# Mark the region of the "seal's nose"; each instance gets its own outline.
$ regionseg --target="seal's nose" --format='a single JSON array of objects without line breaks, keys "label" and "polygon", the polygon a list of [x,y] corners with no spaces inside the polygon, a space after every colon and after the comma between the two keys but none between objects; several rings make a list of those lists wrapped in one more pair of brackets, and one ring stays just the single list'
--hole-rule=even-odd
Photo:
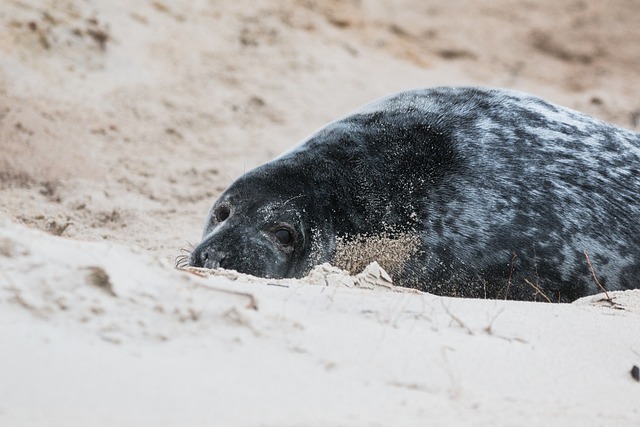
[{"label": "seal's nose", "polygon": [[219,268],[225,262],[226,258],[226,254],[222,252],[213,250],[212,248],[202,245],[200,245],[195,248],[190,257],[189,261],[189,265],[195,267],[207,268],[212,269]]},{"label": "seal's nose", "polygon": [[196,267],[203,267],[202,252],[200,246],[197,246],[192,252],[189,257],[188,264],[189,266]]}]

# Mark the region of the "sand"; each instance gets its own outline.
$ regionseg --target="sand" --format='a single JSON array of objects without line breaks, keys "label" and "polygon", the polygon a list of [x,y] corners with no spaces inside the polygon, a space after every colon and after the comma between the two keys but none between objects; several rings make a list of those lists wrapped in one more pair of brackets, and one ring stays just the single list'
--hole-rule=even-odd
[{"label": "sand", "polygon": [[83,425],[385,426],[390,425],[639,425],[640,385],[629,373],[640,361],[640,292],[614,293],[612,305],[599,296],[566,305],[442,298],[394,288],[375,267],[357,278],[325,265],[301,281],[265,281],[237,274],[202,276],[172,268],[181,248],[197,242],[211,202],[236,176],[290,148],[324,124],[373,99],[407,88],[442,85],[484,85],[527,91],[639,132],[640,128],[640,14],[635,1],[567,2],[328,1],[101,1],[5,0],[0,7],[0,326],[0,426]]}]

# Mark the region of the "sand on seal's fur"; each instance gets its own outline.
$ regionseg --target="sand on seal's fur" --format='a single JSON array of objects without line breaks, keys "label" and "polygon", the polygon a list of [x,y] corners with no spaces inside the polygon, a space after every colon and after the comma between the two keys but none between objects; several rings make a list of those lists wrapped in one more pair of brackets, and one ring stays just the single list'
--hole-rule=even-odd
[{"label": "sand on seal's fur", "polygon": [[336,251],[332,260],[332,264],[355,275],[364,270],[366,266],[375,261],[385,270],[393,275],[401,272],[406,262],[419,248],[419,236],[407,232],[396,236],[383,232],[376,235],[369,236],[359,235],[349,239],[338,237],[336,241]]}]

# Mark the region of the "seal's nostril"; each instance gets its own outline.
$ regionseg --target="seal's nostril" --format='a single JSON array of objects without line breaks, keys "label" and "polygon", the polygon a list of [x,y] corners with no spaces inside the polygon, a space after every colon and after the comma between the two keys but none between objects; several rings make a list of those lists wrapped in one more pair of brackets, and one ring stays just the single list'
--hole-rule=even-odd
[{"label": "seal's nostril", "polygon": [[203,248],[197,252],[193,254],[192,259],[192,266],[211,269],[215,269],[221,267],[225,268],[227,258],[226,254],[221,252],[216,251],[211,248]]},{"label": "seal's nostril", "polygon": [[222,268],[226,268],[226,264],[227,257],[226,255],[222,255],[219,261],[218,265]]},{"label": "seal's nostril", "polygon": [[207,264],[209,260],[209,255],[207,250],[203,250],[198,258],[199,259],[200,267],[202,267],[207,268]]}]

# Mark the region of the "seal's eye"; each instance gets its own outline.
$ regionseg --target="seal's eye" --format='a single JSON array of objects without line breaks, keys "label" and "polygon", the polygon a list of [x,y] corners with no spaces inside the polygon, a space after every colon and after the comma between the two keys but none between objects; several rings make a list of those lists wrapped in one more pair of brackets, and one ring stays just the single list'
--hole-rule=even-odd
[{"label": "seal's eye", "polygon": [[276,238],[281,244],[285,245],[289,245],[293,242],[293,238],[292,233],[288,230],[284,228],[281,228],[276,230],[274,234]]},{"label": "seal's eye", "polygon": [[218,222],[222,222],[226,220],[229,217],[230,213],[230,208],[227,206],[220,206],[216,211],[215,215],[216,219]]}]

